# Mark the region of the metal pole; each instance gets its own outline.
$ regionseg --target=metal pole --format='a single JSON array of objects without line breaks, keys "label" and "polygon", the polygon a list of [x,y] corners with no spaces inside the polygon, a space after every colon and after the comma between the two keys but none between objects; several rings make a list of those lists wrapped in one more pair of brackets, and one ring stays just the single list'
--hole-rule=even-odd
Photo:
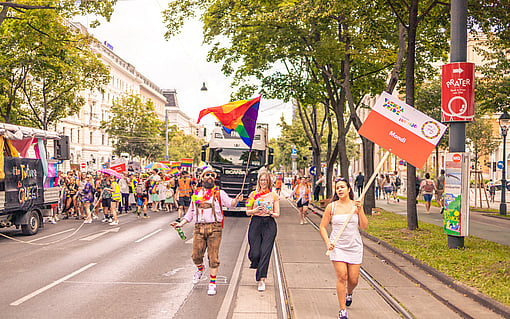
[{"label": "metal pole", "polygon": [[165,128],[166,126],[165,133],[165,160],[167,160],[169,159],[168,152],[168,111],[165,107]]},{"label": "metal pole", "polygon": [[501,193],[501,201],[499,210],[501,215],[506,215],[507,213],[506,200],[506,141],[507,129],[506,127],[502,127],[503,143],[503,160],[502,177],[501,184],[502,188]]},{"label": "metal pole", "polygon": [[[451,0],[451,41],[450,62],[466,62],[467,58],[467,0]],[[465,152],[466,128],[466,124],[463,122],[451,122],[449,130],[449,152]],[[448,235],[448,247],[454,249],[464,247],[464,237]]]}]

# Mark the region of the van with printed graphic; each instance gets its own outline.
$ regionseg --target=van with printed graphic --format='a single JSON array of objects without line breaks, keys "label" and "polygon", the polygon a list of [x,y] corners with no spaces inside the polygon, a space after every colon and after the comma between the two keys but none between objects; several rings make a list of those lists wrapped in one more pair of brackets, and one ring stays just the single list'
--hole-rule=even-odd
[{"label": "van with printed graphic", "polygon": [[[57,210],[60,197],[59,187],[56,182],[57,177],[56,160],[69,159],[69,149],[67,136],[62,136],[54,132],[19,126],[4,123],[0,123],[0,145],[2,149],[0,153],[0,228],[13,227],[20,229],[24,235],[35,235],[43,225],[43,218],[52,216],[53,212]],[[48,146],[53,147],[55,154],[50,161],[46,150]]]}]

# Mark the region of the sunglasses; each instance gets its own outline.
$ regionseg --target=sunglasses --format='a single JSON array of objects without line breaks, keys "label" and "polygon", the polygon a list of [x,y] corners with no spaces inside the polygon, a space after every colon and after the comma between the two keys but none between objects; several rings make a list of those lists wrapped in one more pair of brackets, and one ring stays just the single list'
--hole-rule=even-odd
[{"label": "sunglasses", "polygon": [[217,174],[216,176],[216,173],[212,172],[214,173],[205,173],[204,176],[205,178],[210,177],[216,178]]},{"label": "sunglasses", "polygon": [[347,180],[345,178],[341,177],[336,179],[335,178],[335,183],[340,181],[347,182]]}]

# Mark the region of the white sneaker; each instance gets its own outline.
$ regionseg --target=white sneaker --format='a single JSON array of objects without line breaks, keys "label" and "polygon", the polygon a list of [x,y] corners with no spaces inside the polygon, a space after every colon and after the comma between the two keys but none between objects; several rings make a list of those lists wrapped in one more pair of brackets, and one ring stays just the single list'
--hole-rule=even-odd
[{"label": "white sneaker", "polygon": [[92,219],[88,219],[83,222],[86,224],[91,224],[92,223]]},{"label": "white sneaker", "polygon": [[120,223],[117,221],[113,221],[108,224],[110,225],[117,225]]},{"label": "white sneaker", "polygon": [[261,280],[261,281],[258,282],[258,291],[260,292],[265,291],[265,282]]},{"label": "white sneaker", "polygon": [[207,290],[208,295],[216,295],[216,284],[209,284],[209,285],[208,292]]},{"label": "white sneaker", "polygon": [[193,277],[193,284],[197,284],[200,280],[202,276],[203,272],[204,271],[201,271],[197,270]]}]

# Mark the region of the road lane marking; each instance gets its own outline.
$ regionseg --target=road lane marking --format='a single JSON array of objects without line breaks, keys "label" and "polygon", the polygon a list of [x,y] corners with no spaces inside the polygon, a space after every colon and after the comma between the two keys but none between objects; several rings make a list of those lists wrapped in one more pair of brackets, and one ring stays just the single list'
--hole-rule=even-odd
[{"label": "road lane marking", "polygon": [[58,235],[71,231],[75,230],[75,228],[73,228],[63,231],[52,234],[46,236],[40,237],[26,242],[29,243],[30,243],[44,239],[54,236]]},{"label": "road lane marking", "polygon": [[98,263],[91,263],[70,274],[57,280],[50,284],[33,292],[30,294],[15,301],[10,304],[12,306],[17,306],[30,299],[36,296],[57,285],[79,274],[96,265]]},{"label": "road lane marking", "polygon": [[155,231],[135,241],[135,243],[138,243],[156,234],[161,231],[163,230],[161,229],[159,229]]},{"label": "road lane marking", "polygon": [[102,231],[100,232],[87,237],[82,238],[79,240],[86,241],[91,241],[95,239],[108,233],[114,232],[118,232],[120,229],[120,227],[116,227],[118,228],[113,228],[108,230]]}]

